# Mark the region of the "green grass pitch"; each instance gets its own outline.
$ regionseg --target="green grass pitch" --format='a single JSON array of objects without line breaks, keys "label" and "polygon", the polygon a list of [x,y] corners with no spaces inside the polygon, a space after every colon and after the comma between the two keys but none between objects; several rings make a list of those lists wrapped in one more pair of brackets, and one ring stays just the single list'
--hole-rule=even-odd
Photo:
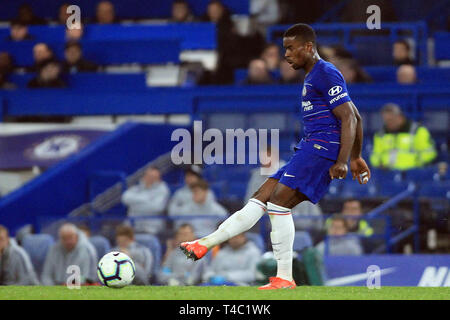
[{"label": "green grass pitch", "polygon": [[261,291],[254,287],[181,287],[149,286],[145,287],[131,286],[120,289],[112,289],[105,287],[83,287],[71,290],[63,286],[47,287],[38,286],[32,287],[10,286],[0,287],[0,300],[77,300],[206,300],[411,300],[450,300],[450,287],[425,288],[413,287],[383,287],[379,289],[369,289],[365,287],[313,287],[305,286],[290,290]]}]

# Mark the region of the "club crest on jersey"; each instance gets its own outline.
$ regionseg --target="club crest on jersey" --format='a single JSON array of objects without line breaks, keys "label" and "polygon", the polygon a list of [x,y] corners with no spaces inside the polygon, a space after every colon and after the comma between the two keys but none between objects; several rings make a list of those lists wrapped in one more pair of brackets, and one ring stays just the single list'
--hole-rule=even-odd
[{"label": "club crest on jersey", "polygon": [[305,96],[306,96],[307,92],[306,86],[303,86],[302,95]]},{"label": "club crest on jersey", "polygon": [[331,88],[328,92],[329,96],[334,96],[338,94],[342,91],[342,87],[340,86],[335,86]]}]

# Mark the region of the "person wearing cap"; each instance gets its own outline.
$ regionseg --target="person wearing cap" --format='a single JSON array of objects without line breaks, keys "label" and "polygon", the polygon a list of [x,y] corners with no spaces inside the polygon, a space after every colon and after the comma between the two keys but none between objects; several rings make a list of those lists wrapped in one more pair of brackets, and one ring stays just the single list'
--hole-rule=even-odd
[{"label": "person wearing cap", "polygon": [[422,167],[430,163],[436,158],[437,154],[433,140],[428,130],[423,126],[416,122],[409,120],[402,112],[399,106],[393,103],[388,103],[382,107],[381,113],[384,124],[382,129],[374,135],[373,144],[373,150],[370,159],[372,166],[385,169],[396,170],[407,170]]},{"label": "person wearing cap", "polygon": [[[192,202],[192,191],[190,186],[196,183],[202,179],[202,175],[201,168],[195,165],[191,165],[185,172],[184,180],[185,184],[184,186],[175,191],[169,203],[168,210],[169,215],[177,215],[177,212],[179,212],[185,204]],[[207,196],[207,200],[210,201],[215,200],[216,198],[213,191],[209,188]]]}]

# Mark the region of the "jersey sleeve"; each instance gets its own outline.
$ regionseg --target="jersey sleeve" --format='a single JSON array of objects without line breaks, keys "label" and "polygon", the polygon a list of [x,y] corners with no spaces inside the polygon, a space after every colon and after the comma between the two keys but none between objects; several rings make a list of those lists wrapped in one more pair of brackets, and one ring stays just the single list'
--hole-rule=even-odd
[{"label": "jersey sleeve", "polygon": [[348,93],[345,81],[342,75],[338,70],[329,68],[326,73],[324,72],[318,88],[320,92],[325,98],[327,102],[328,107],[332,110],[336,107],[346,102],[352,101]]}]

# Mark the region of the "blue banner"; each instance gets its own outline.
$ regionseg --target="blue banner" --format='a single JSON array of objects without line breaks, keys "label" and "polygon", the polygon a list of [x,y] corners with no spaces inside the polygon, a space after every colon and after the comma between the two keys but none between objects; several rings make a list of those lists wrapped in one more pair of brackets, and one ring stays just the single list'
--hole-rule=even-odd
[{"label": "blue banner", "polygon": [[379,268],[380,282],[380,286],[397,286],[450,287],[450,255],[368,255],[364,256],[329,256],[325,258],[325,264],[327,276],[326,285],[333,286],[365,286],[372,280],[368,269]]},{"label": "blue banner", "polygon": [[0,170],[17,169],[25,169],[35,166],[47,168],[71,155],[78,153],[84,147],[109,131],[101,130],[85,130],[75,129],[73,130],[65,130],[38,132],[31,133],[0,136]]}]

